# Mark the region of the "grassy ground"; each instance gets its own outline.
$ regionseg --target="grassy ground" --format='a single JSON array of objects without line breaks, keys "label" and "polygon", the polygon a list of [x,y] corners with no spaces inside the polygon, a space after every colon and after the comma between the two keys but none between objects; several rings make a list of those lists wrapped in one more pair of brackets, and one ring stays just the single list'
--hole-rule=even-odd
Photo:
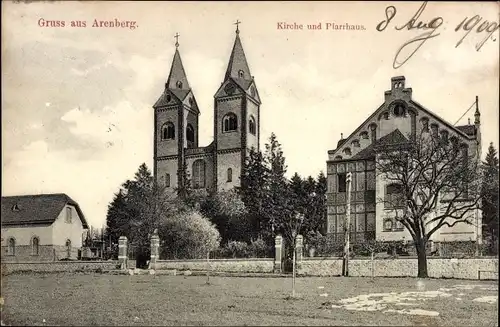
[{"label": "grassy ground", "polygon": [[[144,275],[126,276],[91,274],[28,274],[23,275],[12,275],[2,278],[2,295],[4,302],[2,317],[3,323],[10,325],[201,325],[365,325],[490,326],[497,326],[497,302],[489,303],[472,301],[477,298],[497,295],[498,286],[497,282],[444,280],[422,280],[406,278],[376,279],[373,283],[370,278],[298,278],[296,286],[298,298],[291,300],[285,298],[291,294],[291,278],[252,278],[212,277],[208,286],[205,277],[189,276],[156,276]],[[380,299],[384,295],[376,294],[362,303],[352,297],[374,293],[391,293],[392,302],[382,307],[373,308],[373,299]],[[438,316],[426,316],[402,313],[397,310],[413,308],[438,312]],[[428,294],[420,298],[414,294]],[[404,295],[400,292],[418,292]],[[405,307],[398,303],[407,301]]]}]

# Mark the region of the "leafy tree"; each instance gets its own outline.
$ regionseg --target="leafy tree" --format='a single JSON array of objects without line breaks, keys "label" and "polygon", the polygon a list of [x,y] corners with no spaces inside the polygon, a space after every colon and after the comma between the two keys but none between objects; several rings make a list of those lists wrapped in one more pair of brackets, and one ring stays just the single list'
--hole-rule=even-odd
[{"label": "leafy tree", "polygon": [[478,184],[480,180],[477,159],[473,154],[469,157],[459,143],[458,139],[454,138],[447,139],[433,136],[428,133],[423,133],[404,143],[377,149],[376,169],[380,177],[388,185],[393,184],[397,189],[394,196],[376,200],[383,202],[387,210],[391,210],[395,217],[409,232],[416,248],[418,259],[418,277],[428,277],[427,264],[426,245],[434,233],[444,226],[452,227],[458,224],[475,224],[472,213],[478,208],[480,198]]},{"label": "leafy tree", "polygon": [[483,236],[496,240],[498,239],[498,226],[499,222],[498,217],[499,213],[498,209],[499,193],[499,161],[496,149],[494,148],[493,143],[490,143],[485,160],[482,164],[483,181],[481,190],[482,198],[482,208],[483,230]]},{"label": "leafy tree", "polygon": [[245,204],[237,191],[233,190],[213,192],[203,197],[198,197],[196,206],[201,213],[216,225],[220,233],[223,242],[231,240],[250,240],[255,232],[256,228],[250,221]]}]

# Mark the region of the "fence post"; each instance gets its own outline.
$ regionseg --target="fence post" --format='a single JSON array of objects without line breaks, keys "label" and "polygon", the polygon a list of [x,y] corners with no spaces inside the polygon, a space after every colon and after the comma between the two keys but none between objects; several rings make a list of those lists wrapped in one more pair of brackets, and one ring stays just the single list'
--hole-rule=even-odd
[{"label": "fence post", "polygon": [[118,259],[120,264],[120,268],[123,270],[127,270],[127,263],[128,259],[127,254],[127,237],[125,236],[120,236],[119,240],[118,241],[118,251],[119,249],[118,255]]},{"label": "fence post", "polygon": [[156,268],[156,263],[159,258],[159,244],[160,240],[156,228],[152,235],[150,240],[151,246],[150,263],[149,268],[155,270]]},{"label": "fence post", "polygon": [[281,273],[282,271],[282,259],[283,241],[282,237],[283,236],[277,235],[275,239],[275,252],[274,271],[276,273]]},{"label": "fence post", "polygon": [[303,236],[301,235],[297,235],[296,242],[296,250],[295,248],[296,254],[296,260],[300,267],[303,257]]}]

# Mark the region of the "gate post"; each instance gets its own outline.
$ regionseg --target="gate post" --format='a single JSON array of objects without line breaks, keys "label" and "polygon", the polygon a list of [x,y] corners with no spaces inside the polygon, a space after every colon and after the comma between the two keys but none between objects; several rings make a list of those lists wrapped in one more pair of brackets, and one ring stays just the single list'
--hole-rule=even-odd
[{"label": "gate post", "polygon": [[118,241],[118,258],[120,265],[121,270],[126,270],[127,268],[127,263],[128,259],[127,254],[127,237],[125,236],[120,236],[119,240]]},{"label": "gate post", "polygon": [[282,261],[283,245],[283,241],[282,236],[278,235],[277,235],[275,239],[275,252],[274,271],[276,273],[281,273],[282,271]]},{"label": "gate post", "polygon": [[151,250],[149,270],[150,269],[156,270],[156,263],[159,258],[159,244],[160,240],[156,228],[150,240],[151,246]]}]

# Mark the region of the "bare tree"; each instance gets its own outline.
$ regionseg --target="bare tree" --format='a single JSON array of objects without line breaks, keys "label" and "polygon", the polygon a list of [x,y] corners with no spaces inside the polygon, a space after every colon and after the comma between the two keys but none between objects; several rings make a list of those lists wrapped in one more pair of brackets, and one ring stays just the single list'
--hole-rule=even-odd
[{"label": "bare tree", "polygon": [[386,187],[392,187],[392,191],[387,190],[385,198],[376,200],[384,203],[384,209],[391,212],[396,222],[400,222],[409,232],[415,245],[418,258],[418,277],[428,277],[427,265],[426,246],[432,235],[445,226],[452,227],[458,224],[475,224],[474,211],[479,208],[480,200],[479,187],[480,183],[479,158],[476,149],[469,149],[465,143],[461,143],[457,137],[452,137],[448,139],[447,134],[440,135],[424,132],[419,135],[409,136],[409,141],[376,148],[376,160],[377,178],[385,183]]}]

